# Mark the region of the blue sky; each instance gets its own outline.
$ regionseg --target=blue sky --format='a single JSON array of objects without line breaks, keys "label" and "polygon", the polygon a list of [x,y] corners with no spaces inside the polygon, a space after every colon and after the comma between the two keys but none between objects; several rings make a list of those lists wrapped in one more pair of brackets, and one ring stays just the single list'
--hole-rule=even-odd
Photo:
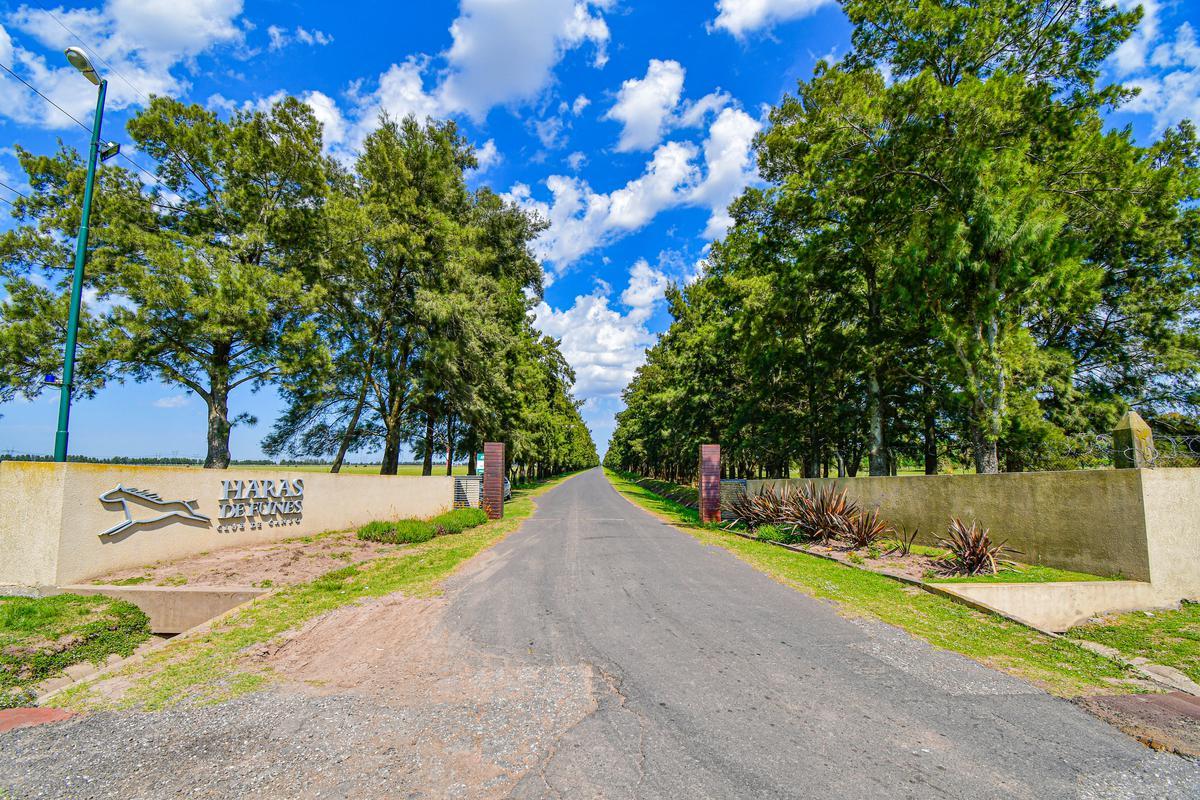
[{"label": "blue sky", "polygon": [[[282,91],[305,99],[323,121],[331,154],[349,159],[380,112],[454,117],[480,150],[482,168],[471,178],[548,217],[552,227],[538,244],[549,284],[536,323],[557,338],[578,374],[577,393],[601,450],[610,434],[622,389],[667,321],[661,298],[668,281],[687,281],[698,272],[709,242],[723,234],[727,202],[756,179],[750,146],[766,111],[823,57],[836,59],[848,49],[849,26],[837,3],[826,0],[725,0],[675,3],[632,0],[468,0],[398,4],[267,0],[110,0],[47,6],[0,3],[0,61],[80,118],[87,119],[95,97],[91,86],[65,64],[60,51],[81,39],[127,80],[111,74],[105,137],[123,142],[123,125],[147,93],[161,93],[224,110],[265,103]],[[1143,140],[1182,118],[1200,119],[1200,7],[1151,0],[1142,29],[1109,61],[1106,78],[1142,87],[1142,94],[1111,123],[1131,126]],[[97,398],[74,405],[71,451],[89,455],[204,455],[204,404],[181,388],[149,383],[108,386]],[[11,145],[49,152],[58,137],[82,150],[87,134],[0,70],[0,181],[26,193]],[[47,396],[0,407],[0,452],[50,452],[56,418],[56,398]],[[259,457],[259,442],[282,407],[273,392],[241,390],[232,397],[231,412],[257,415],[259,425],[238,427],[231,438],[234,458]]]}]

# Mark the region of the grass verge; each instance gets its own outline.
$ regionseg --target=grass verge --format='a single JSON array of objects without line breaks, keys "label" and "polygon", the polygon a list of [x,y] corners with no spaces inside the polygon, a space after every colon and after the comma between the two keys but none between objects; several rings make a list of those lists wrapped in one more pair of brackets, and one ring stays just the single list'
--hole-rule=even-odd
[{"label": "grass verge", "polygon": [[1048,636],[1004,618],[988,614],[906,585],[885,576],[736,536],[713,526],[701,526],[696,511],[653,492],[618,473],[606,469],[606,475],[617,490],[643,508],[672,523],[705,544],[722,547],[771,577],[810,595],[834,601],[844,613],[869,616],[900,628],[935,646],[957,652],[985,664],[1036,683],[1055,695],[1067,697],[1087,694],[1136,692],[1141,690],[1131,671],[1070,641]]},{"label": "grass verge", "polygon": [[265,674],[239,670],[239,657],[245,649],[263,643],[318,616],[358,600],[400,592],[412,596],[435,596],[441,593],[441,582],[469,559],[517,529],[535,508],[534,497],[571,477],[567,474],[524,489],[514,489],[513,499],[505,504],[505,517],[453,536],[441,536],[407,549],[403,553],[332,571],[308,583],[292,586],[262,598],[215,624],[209,632],[175,642],[149,654],[144,662],[129,667],[114,676],[130,685],[117,701],[110,700],[86,683],[70,688],[53,698],[50,704],[82,711],[115,708],[162,709],[182,702],[199,703],[221,702],[260,688],[270,680]]},{"label": "grass verge", "polygon": [[128,602],[102,597],[65,594],[42,598],[0,597],[0,709],[30,704],[32,687],[44,680],[54,677],[71,665],[86,662],[99,664],[112,654],[127,656],[150,636],[148,617],[136,606]]},{"label": "grass verge", "polygon": [[1141,657],[1155,663],[1173,667],[1185,673],[1192,681],[1200,683],[1200,604],[1184,603],[1179,610],[1128,613],[1107,618],[1101,624],[1080,626],[1071,630],[1067,635],[1071,638],[1089,640],[1115,648],[1128,658]]},{"label": "grass verge", "polygon": [[1116,576],[1105,577],[1055,568],[1042,565],[1018,565],[1000,570],[995,574],[987,574],[963,577],[931,577],[926,580],[937,583],[1039,583],[1062,582],[1083,582],[1119,580]]}]

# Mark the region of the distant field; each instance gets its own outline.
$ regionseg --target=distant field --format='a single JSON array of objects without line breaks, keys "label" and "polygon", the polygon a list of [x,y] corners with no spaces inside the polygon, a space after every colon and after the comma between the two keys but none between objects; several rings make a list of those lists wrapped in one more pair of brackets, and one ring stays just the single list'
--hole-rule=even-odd
[{"label": "distant field", "polygon": [[[328,472],[331,465],[296,465],[292,466],[272,465],[235,465],[230,469],[256,469],[282,471]],[[341,472],[351,474],[379,474],[380,465],[343,464]],[[421,464],[401,464],[398,468],[398,475],[415,476],[420,476],[422,469]],[[445,463],[438,464],[434,462],[433,475],[445,475]],[[463,465],[454,465],[453,471],[455,475],[467,475],[467,466]]]}]

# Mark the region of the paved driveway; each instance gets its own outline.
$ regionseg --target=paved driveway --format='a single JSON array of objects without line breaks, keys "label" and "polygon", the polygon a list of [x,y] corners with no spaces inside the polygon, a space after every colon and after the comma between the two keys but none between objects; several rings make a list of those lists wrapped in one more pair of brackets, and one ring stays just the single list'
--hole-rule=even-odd
[{"label": "paved driveway", "polygon": [[629,503],[594,469],[541,498],[537,514],[515,535],[496,547],[494,563],[455,586],[450,623],[490,650],[557,663],[590,662],[603,678],[599,709],[563,736],[540,772],[526,776],[515,796],[690,798],[915,798],[1200,797],[1200,771],[1193,763],[1151,751],[1064,701],[961,657],[932,648],[887,625],[846,619],[833,608],[773,581],[723,550],[703,546]]}]

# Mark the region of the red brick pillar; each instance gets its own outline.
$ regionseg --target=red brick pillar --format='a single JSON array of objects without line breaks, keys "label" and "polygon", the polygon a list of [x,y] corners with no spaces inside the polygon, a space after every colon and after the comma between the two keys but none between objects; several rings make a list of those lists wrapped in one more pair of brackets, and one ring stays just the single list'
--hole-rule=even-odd
[{"label": "red brick pillar", "polygon": [[699,507],[700,519],[702,523],[721,522],[720,495],[720,444],[707,444],[700,447],[699,482]]},{"label": "red brick pillar", "polygon": [[504,514],[504,491],[503,487],[505,468],[505,447],[504,443],[489,442],[484,444],[483,507],[490,519],[502,519]]}]

